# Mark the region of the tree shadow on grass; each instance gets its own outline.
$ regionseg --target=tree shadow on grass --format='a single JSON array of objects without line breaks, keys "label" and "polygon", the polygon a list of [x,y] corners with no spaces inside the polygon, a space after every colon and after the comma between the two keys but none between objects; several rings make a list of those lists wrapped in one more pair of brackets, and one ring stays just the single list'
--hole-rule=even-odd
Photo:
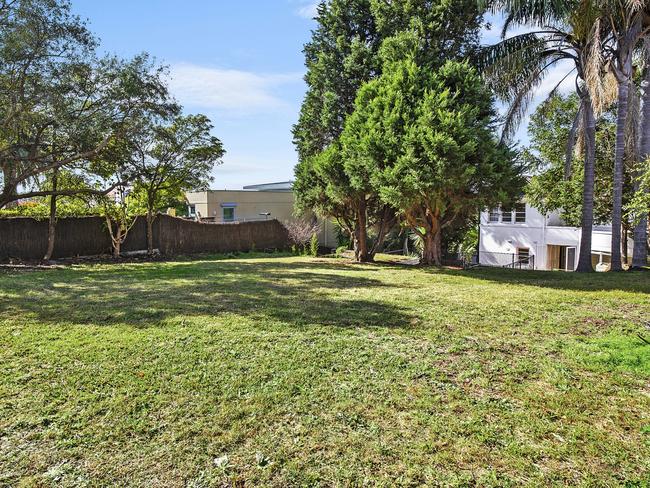
[{"label": "tree shadow on grass", "polygon": [[217,318],[225,314],[242,315],[262,322],[277,321],[296,326],[369,327],[407,327],[411,319],[406,310],[392,304],[359,297],[359,290],[380,289],[391,285],[365,275],[348,273],[353,266],[342,266],[338,263],[263,261],[226,261],[222,260],[122,266],[118,267],[74,268],[15,277],[12,283],[0,283],[0,313],[35,320],[46,324],[63,323],[97,325],[127,324],[136,327],[159,326],[169,319],[204,316]]},{"label": "tree shadow on grass", "polygon": [[419,268],[428,273],[472,278],[489,282],[565,290],[582,291],[617,291],[650,294],[650,272],[591,273],[586,274],[557,271],[545,271],[517,270],[498,268],[478,268],[467,270],[461,270],[430,268]]}]

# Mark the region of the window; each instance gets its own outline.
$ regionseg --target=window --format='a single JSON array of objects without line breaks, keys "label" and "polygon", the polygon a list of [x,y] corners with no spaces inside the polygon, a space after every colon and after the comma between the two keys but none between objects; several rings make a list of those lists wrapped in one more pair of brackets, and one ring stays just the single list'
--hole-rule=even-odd
[{"label": "window", "polygon": [[502,212],[502,222],[505,223],[512,223],[512,218],[513,214],[512,209],[507,208],[509,209],[502,209],[501,214]]},{"label": "window", "polygon": [[490,210],[489,215],[489,222],[499,222],[499,210],[498,208],[494,208]]},{"label": "window", "polygon": [[190,205],[188,205],[188,216],[193,218],[194,217],[196,216],[196,206],[192,204]]},{"label": "window", "polygon": [[526,221],[526,208],[525,204],[517,204],[515,207],[515,222],[518,223],[525,223]]},{"label": "window", "polygon": [[525,264],[529,264],[530,260],[530,252],[529,248],[518,248],[517,251],[517,259],[520,263]]},{"label": "window", "polygon": [[226,222],[233,222],[235,219],[235,208],[231,207],[227,207],[223,208],[223,221]]}]

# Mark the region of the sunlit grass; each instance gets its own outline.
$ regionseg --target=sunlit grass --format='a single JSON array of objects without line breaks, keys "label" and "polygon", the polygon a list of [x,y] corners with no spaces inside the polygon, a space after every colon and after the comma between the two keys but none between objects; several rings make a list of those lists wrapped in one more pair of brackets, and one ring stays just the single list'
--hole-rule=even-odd
[{"label": "sunlit grass", "polygon": [[0,486],[209,486],[404,485],[513,486],[642,484],[650,481],[650,349],[636,334],[650,335],[644,324],[650,318],[650,278],[645,274],[590,275],[494,270],[431,270],[387,264],[357,266],[343,259],[279,258],[215,259],[149,264],[83,266],[42,272],[0,274]]}]

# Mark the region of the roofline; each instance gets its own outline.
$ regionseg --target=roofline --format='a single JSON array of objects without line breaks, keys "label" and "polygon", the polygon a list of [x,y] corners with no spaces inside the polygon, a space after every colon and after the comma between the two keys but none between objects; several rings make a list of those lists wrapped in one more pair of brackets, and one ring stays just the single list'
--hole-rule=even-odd
[{"label": "roofline", "polygon": [[244,190],[253,189],[257,189],[271,186],[282,185],[293,185],[294,181],[290,180],[288,181],[274,182],[261,184],[249,185],[243,187]]}]

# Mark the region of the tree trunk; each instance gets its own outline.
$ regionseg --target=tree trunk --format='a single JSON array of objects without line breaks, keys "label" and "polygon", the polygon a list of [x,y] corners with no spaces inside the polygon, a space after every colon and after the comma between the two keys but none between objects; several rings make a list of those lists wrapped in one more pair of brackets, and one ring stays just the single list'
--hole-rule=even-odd
[{"label": "tree trunk", "polygon": [[394,224],[394,220],[392,212],[388,206],[386,206],[383,212],[376,241],[370,251],[370,258],[374,261],[374,256],[383,249],[383,245],[386,237],[392,228]]},{"label": "tree trunk", "polygon": [[122,232],[122,228],[120,224],[118,223],[117,225],[115,238],[113,240],[113,258],[117,260],[120,256],[121,254]]},{"label": "tree trunk", "polygon": [[[642,110],[640,124],[640,141],[639,154],[641,162],[646,161],[650,158],[650,68],[646,68],[645,78],[645,82],[642,105]],[[638,222],[634,230],[634,244],[632,264],[632,269],[642,269],[647,266],[648,248],[648,213],[645,213]]]},{"label": "tree trunk", "polygon": [[362,199],[358,207],[357,218],[358,222],[357,237],[357,262],[366,262],[370,261],[367,243],[367,227],[366,204],[365,199]]},{"label": "tree trunk", "polygon": [[420,263],[424,265],[430,265],[441,266],[442,262],[441,255],[441,232],[439,226],[435,231],[427,231],[423,240],[423,250]]},{"label": "tree trunk", "polygon": [[611,271],[622,271],[621,248],[622,208],[623,184],[624,160],[626,133],[628,110],[628,104],[630,77],[629,76],[631,69],[630,62],[626,62],[621,75],[623,79],[618,82],[618,104],[616,130],[616,138],[613,183],[612,229],[611,252]]},{"label": "tree trunk", "polygon": [[578,265],[576,269],[577,272],[594,272],[591,255],[592,245],[593,214],[594,202],[594,190],[595,140],[595,127],[596,123],[592,104],[588,94],[583,94],[583,97],[587,97],[584,104],[584,111],[585,151],[584,174],[582,220],[580,251]]},{"label": "tree trunk", "polygon": [[[56,223],[57,201],[57,195],[50,195],[50,208],[48,226],[48,239],[46,252],[43,259],[44,262],[48,262],[51,260],[53,253],[56,234]],[[58,189],[58,169],[54,169],[52,177],[52,188],[54,192]]]},{"label": "tree trunk", "polygon": [[627,265],[629,258],[628,242],[629,232],[628,224],[624,224],[622,231],[622,263],[624,266]]},{"label": "tree trunk", "polygon": [[146,222],[147,220],[147,247],[148,255],[152,257],[154,248],[153,245],[153,222],[154,218],[153,211],[149,209],[147,212]]},{"label": "tree trunk", "polygon": [[645,214],[635,227],[633,236],[634,242],[633,256],[631,269],[638,270],[644,269],[648,265],[647,261],[648,237],[648,214]]}]

